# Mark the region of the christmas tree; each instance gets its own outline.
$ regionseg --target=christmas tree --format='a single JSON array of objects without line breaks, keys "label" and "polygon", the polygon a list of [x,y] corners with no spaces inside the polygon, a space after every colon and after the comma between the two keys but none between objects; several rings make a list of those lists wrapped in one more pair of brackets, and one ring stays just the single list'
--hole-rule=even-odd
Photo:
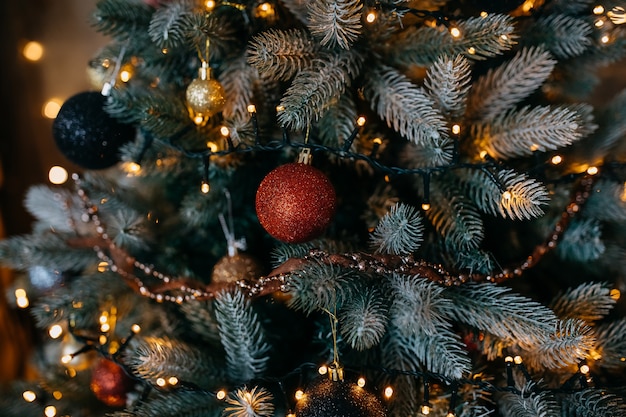
[{"label": "christmas tree", "polygon": [[590,99],[600,82],[598,71],[626,56],[625,5],[619,1],[558,0],[494,1],[466,0],[284,0],[278,1],[100,0],[93,13],[93,27],[111,40],[86,64],[95,91],[78,92],[64,103],[51,130],[60,152],[80,168],[67,184],[33,186],[25,196],[25,207],[35,218],[31,233],[0,241],[0,262],[19,274],[28,308],[43,336],[32,361],[39,371],[36,381],[17,381],[2,394],[1,416],[223,416],[227,417],[312,416],[626,416],[626,317],[621,293],[626,285],[626,91],[591,105]]}]

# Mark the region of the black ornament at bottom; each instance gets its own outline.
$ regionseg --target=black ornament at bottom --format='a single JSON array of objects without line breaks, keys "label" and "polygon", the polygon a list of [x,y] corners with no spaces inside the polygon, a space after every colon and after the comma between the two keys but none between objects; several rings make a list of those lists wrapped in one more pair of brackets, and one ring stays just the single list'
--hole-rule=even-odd
[{"label": "black ornament at bottom", "polygon": [[305,394],[297,403],[295,413],[297,417],[386,417],[387,413],[385,408],[381,401],[375,395],[363,388],[353,383],[342,381],[333,381],[328,378],[320,378],[316,380],[306,389]]},{"label": "black ornament at bottom", "polygon": [[89,91],[74,95],[64,102],[53,123],[52,134],[58,149],[67,159],[83,168],[90,169],[104,169],[112,166],[120,160],[119,152],[121,147],[135,137],[136,130],[132,125],[124,124],[110,116],[104,109],[107,97],[96,91]]}]

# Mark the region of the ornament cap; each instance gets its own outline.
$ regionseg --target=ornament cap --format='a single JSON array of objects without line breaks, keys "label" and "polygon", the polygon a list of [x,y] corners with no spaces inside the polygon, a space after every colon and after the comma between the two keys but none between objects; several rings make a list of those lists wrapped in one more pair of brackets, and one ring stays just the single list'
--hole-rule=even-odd
[{"label": "ornament cap", "polygon": [[211,69],[208,64],[208,62],[203,60],[201,66],[198,71],[200,81],[201,80],[207,80],[211,78]]},{"label": "ornament cap", "polygon": [[328,369],[329,369],[328,375],[330,380],[333,381],[343,381],[344,379],[344,370],[342,366],[337,362],[335,361],[330,365]]},{"label": "ornament cap", "polygon": [[311,149],[307,147],[303,148],[302,148],[298,156],[297,162],[300,163],[311,165],[312,159]]}]

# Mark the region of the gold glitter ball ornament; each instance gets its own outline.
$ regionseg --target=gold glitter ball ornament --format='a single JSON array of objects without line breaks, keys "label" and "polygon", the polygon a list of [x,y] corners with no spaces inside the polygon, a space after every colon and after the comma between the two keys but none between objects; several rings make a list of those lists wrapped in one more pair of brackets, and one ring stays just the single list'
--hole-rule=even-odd
[{"label": "gold glitter ball ornament", "polygon": [[238,252],[231,256],[227,255],[221,258],[214,266],[212,274],[212,282],[222,284],[229,284],[243,279],[250,280],[256,279],[262,275],[262,267],[254,257],[244,253]]},{"label": "gold glitter ball ornament", "polygon": [[222,111],[226,102],[224,88],[217,80],[210,78],[210,69],[205,62],[199,71],[199,77],[193,80],[186,89],[186,98],[187,106],[190,116],[198,126],[207,123],[208,118]]}]

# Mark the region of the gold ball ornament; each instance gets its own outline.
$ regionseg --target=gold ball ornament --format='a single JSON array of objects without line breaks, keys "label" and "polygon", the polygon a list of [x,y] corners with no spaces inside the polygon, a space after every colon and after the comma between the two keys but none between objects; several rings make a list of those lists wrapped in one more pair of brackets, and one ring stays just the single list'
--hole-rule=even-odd
[{"label": "gold ball ornament", "polygon": [[224,107],[226,101],[224,88],[218,81],[210,77],[210,68],[204,63],[200,69],[198,78],[194,79],[189,85],[186,90],[186,98],[187,106],[190,116],[195,123],[199,125],[203,125],[207,123],[208,118],[220,112]]},{"label": "gold ball ornament", "polygon": [[226,255],[219,260],[214,266],[212,274],[212,282],[219,284],[229,284],[243,279],[250,280],[256,279],[261,276],[263,271],[261,266],[257,260],[248,254],[238,252],[233,255]]}]

